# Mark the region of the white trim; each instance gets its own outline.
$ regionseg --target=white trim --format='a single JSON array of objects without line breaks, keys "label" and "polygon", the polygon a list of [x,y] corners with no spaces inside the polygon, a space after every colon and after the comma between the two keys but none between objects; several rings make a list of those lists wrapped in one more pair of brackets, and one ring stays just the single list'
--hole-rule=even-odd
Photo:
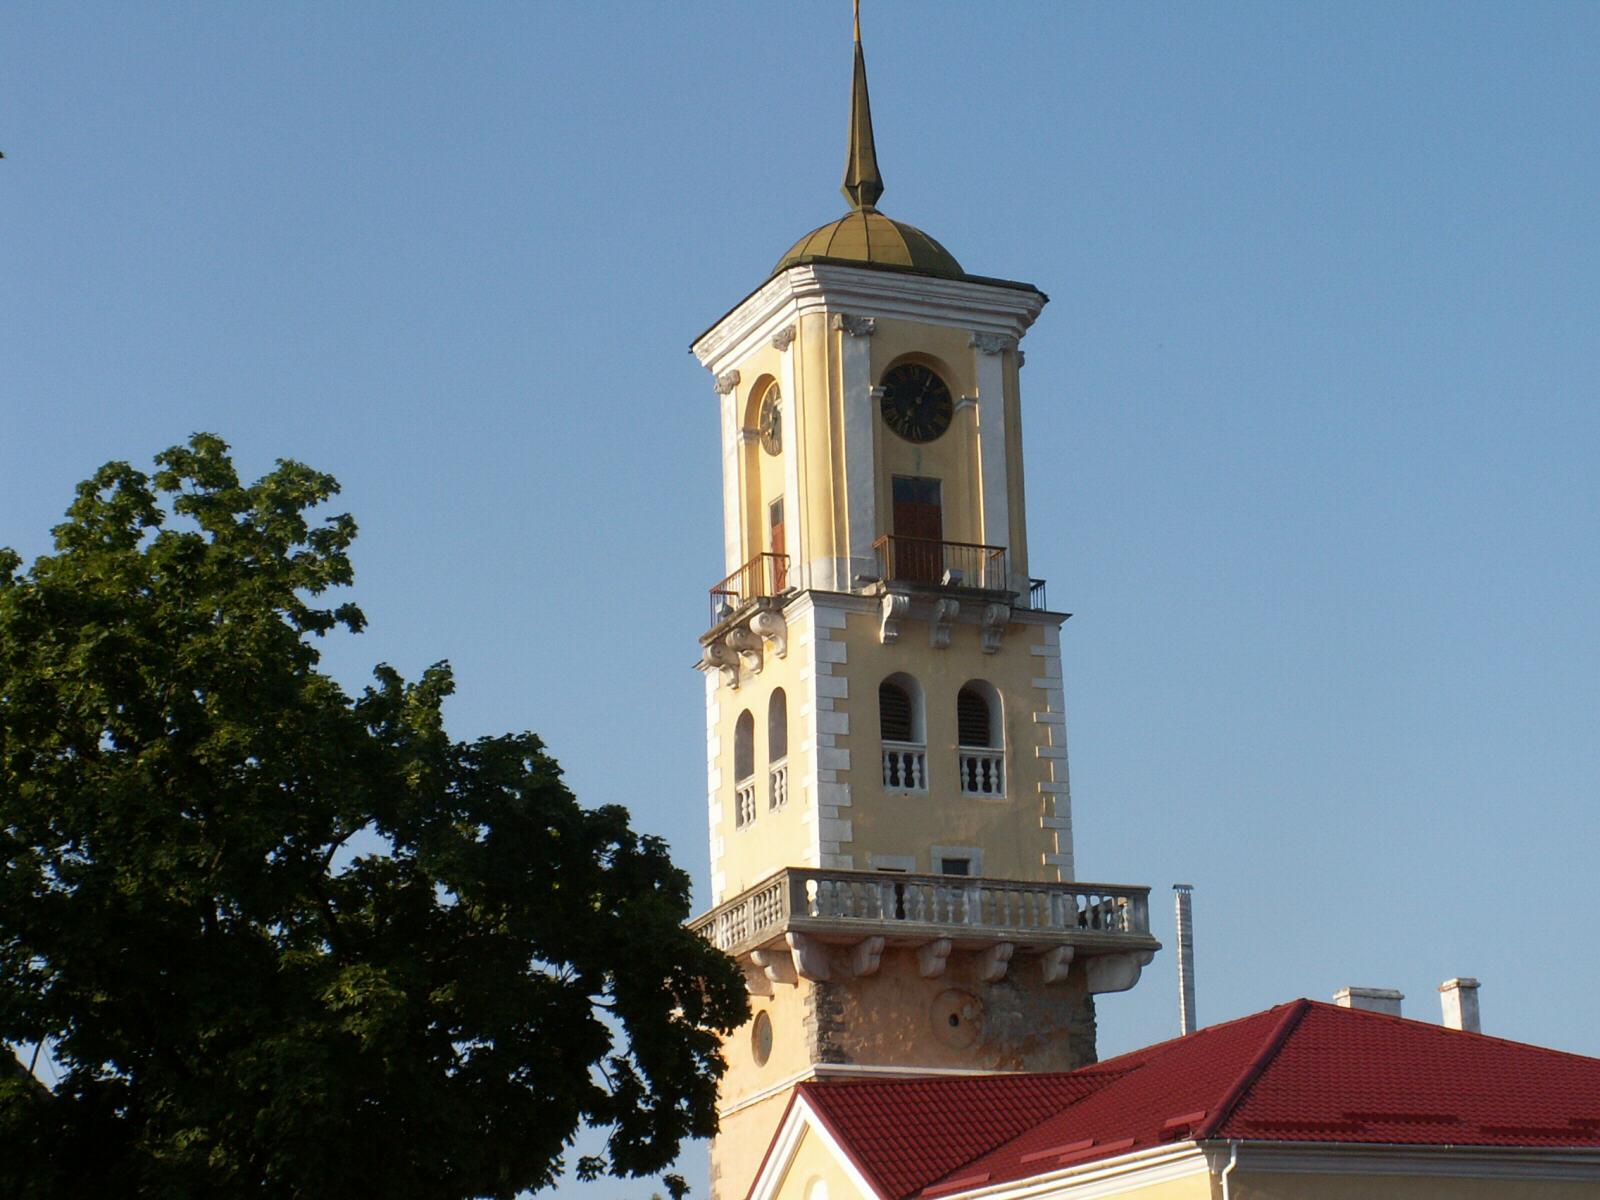
[{"label": "white trim", "polygon": [[998,1070],[986,1068],[905,1067],[847,1063],[813,1063],[755,1092],[749,1093],[730,1105],[717,1107],[720,1118],[732,1115],[808,1080],[858,1077],[871,1078],[942,1077],[951,1076],[991,1076],[999,1074],[1021,1074],[1027,1072]]},{"label": "white trim", "polygon": [[[981,531],[977,541],[996,546],[1013,545],[1008,495],[1005,427],[1004,362],[1003,355],[988,355],[974,348],[979,410],[978,418],[979,462],[981,485]],[[1014,561],[1009,564],[1012,575],[1006,582],[1007,587],[1015,589],[1021,579],[1021,590],[1026,591],[1028,584],[1026,578],[1019,575]]]},{"label": "white trim", "polygon": [[1409,1145],[1376,1143],[1289,1142],[1291,1141],[1240,1141],[1242,1170],[1291,1174],[1376,1175],[1600,1182],[1600,1149],[1550,1147]]},{"label": "white trim", "polygon": [[847,313],[921,322],[1020,339],[1048,301],[1036,288],[967,279],[947,279],[910,273],[812,262],[791,267],[760,286],[694,342],[690,350],[715,375],[732,363],[743,362],[784,324],[815,314]]},{"label": "white trim", "polygon": [[860,1194],[866,1197],[881,1197],[879,1193],[859,1170],[851,1158],[840,1146],[802,1096],[797,1096],[795,1102],[770,1143],[768,1151],[749,1192],[749,1200],[773,1200],[785,1179],[806,1132],[818,1137]]}]

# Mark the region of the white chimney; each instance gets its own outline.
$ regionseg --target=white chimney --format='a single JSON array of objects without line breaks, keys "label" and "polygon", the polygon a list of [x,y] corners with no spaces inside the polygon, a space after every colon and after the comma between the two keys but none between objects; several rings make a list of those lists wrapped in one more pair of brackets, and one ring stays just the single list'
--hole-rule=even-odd
[{"label": "white chimney", "polygon": [[1481,1032],[1478,992],[1479,980],[1469,977],[1459,977],[1447,981],[1439,986],[1443,1015],[1443,1022],[1446,1027],[1476,1033]]},{"label": "white chimney", "polygon": [[1334,994],[1334,1001],[1338,1006],[1381,1013],[1398,1017],[1402,1015],[1400,1006],[1405,996],[1397,990],[1359,987],[1344,987]]}]

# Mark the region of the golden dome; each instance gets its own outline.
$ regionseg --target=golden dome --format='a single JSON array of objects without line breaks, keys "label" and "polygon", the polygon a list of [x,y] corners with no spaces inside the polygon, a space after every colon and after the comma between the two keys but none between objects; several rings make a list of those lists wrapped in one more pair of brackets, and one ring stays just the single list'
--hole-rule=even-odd
[{"label": "golden dome", "polygon": [[869,207],[862,207],[805,235],[783,256],[774,269],[774,274],[798,263],[814,260],[844,261],[929,272],[934,274],[959,277],[965,274],[957,261],[939,242],[911,225],[895,221]]}]

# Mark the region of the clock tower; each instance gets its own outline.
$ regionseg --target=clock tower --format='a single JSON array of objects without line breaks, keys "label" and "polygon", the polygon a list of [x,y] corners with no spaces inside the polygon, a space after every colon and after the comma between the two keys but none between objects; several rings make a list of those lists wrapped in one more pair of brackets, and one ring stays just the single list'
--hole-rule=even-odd
[{"label": "clock tower", "polygon": [[798,240],[759,287],[693,343],[692,351],[714,376],[721,414],[725,578],[713,587],[700,665],[705,679],[712,908],[695,926],[742,963],[752,996],[753,1020],[729,1038],[711,1180],[718,1200],[744,1196],[794,1085],[805,1078],[1064,1070],[1095,1060],[1093,995],[1131,988],[1153,953],[1145,887],[1078,882],[1073,854],[1060,647],[1065,613],[1052,608],[1029,560],[1023,472],[1019,343],[1047,301],[1034,285],[969,274],[936,239],[884,215],[858,21],[844,191],[850,211]]}]

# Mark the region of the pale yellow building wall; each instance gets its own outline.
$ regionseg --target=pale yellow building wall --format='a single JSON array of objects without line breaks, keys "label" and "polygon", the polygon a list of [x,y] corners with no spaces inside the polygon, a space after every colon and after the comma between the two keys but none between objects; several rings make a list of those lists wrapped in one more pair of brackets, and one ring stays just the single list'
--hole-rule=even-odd
[{"label": "pale yellow building wall", "polygon": [[[914,856],[918,872],[937,871],[929,855],[931,845],[971,845],[983,849],[983,875],[1022,880],[1056,880],[1060,873],[1044,857],[1057,851],[1056,831],[1042,827],[1040,818],[1055,813],[1055,798],[1041,790],[1058,761],[1039,755],[1065,727],[1037,721],[1034,714],[1052,711],[1051,689],[1034,686],[1045,669],[1043,664],[1054,627],[1014,623],[1007,628],[999,653],[983,653],[979,626],[955,623],[947,649],[930,650],[928,621],[904,620],[896,643],[881,645],[875,615],[851,612],[843,638],[849,648],[849,695],[835,702],[850,724],[850,767],[839,775],[851,788],[853,837],[849,849],[857,868],[872,868],[875,856]],[[975,679],[991,683],[1001,696],[1006,754],[1005,797],[997,799],[961,795],[958,778],[956,700],[961,686]],[[929,785],[927,794],[891,792],[884,788],[878,701],[878,685],[896,673],[910,674],[920,686],[924,706]]]},{"label": "pale yellow building wall", "polygon": [[[808,748],[815,739],[808,698],[812,673],[811,624],[808,612],[796,611],[788,631],[788,653],[780,659],[772,642],[765,643],[761,673],[743,676],[737,690],[721,682],[709,695],[708,727],[711,769],[713,904],[737,894],[785,866],[816,865],[816,827]],[[747,709],[753,717],[756,819],[741,828],[736,821],[735,735],[738,718]],[[787,802],[777,810],[769,808],[771,751],[767,715],[775,690],[783,688],[788,711]]]},{"label": "pale yellow building wall", "polygon": [[862,1190],[853,1174],[846,1170],[831,1146],[811,1129],[804,1132],[775,1195],[775,1200],[824,1200],[873,1200],[871,1194]]}]

